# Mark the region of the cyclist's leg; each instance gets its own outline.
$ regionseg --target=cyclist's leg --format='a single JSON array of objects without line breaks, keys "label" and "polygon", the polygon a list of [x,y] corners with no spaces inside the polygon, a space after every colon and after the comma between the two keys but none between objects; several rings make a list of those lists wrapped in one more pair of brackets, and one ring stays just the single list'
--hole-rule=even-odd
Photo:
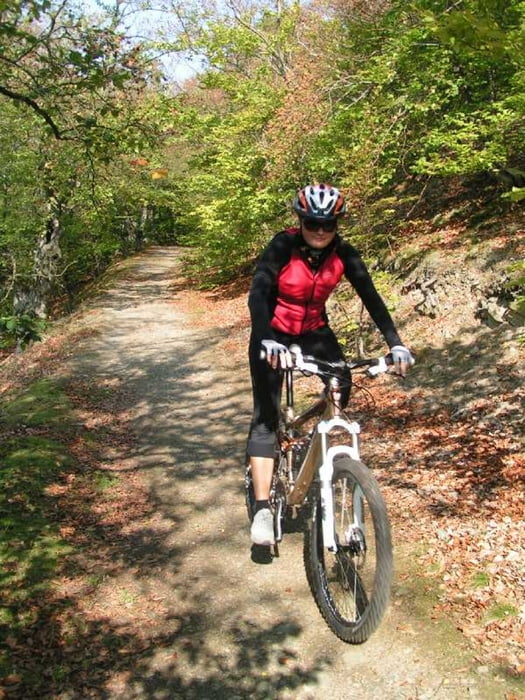
[{"label": "cyclist's leg", "polygon": [[249,354],[253,396],[253,413],[247,445],[247,454],[250,460],[256,501],[268,500],[272,476],[276,436],[276,431],[278,426],[280,397],[282,382],[282,373],[271,368],[265,359],[260,358],[260,344],[252,339],[250,343]]},{"label": "cyclist's leg", "polygon": [[250,461],[251,472],[253,481],[254,494],[256,502],[267,501],[269,498],[272,478],[274,465],[274,458],[251,456]]}]

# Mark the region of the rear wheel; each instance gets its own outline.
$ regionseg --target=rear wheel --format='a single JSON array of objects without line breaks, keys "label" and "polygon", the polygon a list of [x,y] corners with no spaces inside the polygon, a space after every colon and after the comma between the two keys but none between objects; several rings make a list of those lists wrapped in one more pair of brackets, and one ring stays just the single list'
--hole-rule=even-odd
[{"label": "rear wheel", "polygon": [[330,552],[323,546],[322,523],[322,509],[320,499],[315,499],[310,522],[306,531],[304,547],[304,562],[310,588],[323,617],[332,631],[344,641],[357,644],[366,641],[380,623],[388,603],[392,578],[393,560],[390,529],[386,508],[377,484],[372,474],[362,462],[344,456],[335,460],[332,484],[334,504],[334,520],[337,551]]},{"label": "rear wheel", "polygon": [[251,524],[253,519],[255,511],[255,496],[250,464],[248,462],[245,469],[245,503],[246,505],[248,518]]}]

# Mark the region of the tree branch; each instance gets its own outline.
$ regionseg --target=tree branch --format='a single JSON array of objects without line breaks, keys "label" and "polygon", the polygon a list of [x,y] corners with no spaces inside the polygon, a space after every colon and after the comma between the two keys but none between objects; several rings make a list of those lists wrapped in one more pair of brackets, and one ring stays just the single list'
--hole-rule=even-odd
[{"label": "tree branch", "polygon": [[43,109],[32,99],[26,96],[14,92],[4,86],[0,85],[0,93],[15,101],[24,103],[34,111],[45,121],[52,131],[57,140],[66,140],[50,115]]},{"label": "tree branch", "polygon": [[231,10],[234,18],[236,22],[259,38],[260,40],[266,48],[270,57],[274,59],[273,66],[278,74],[282,77],[286,75],[287,62],[284,56],[277,49],[272,47],[271,43],[265,34],[258,30],[256,27],[244,20],[233,3],[227,3]]}]

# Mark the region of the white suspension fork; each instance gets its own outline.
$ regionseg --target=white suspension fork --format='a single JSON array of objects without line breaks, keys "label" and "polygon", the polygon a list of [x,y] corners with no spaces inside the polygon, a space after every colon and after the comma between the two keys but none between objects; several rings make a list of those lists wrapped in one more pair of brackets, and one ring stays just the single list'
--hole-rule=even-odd
[{"label": "white suspension fork", "polygon": [[[333,499],[332,482],[334,470],[334,460],[336,456],[346,455],[355,460],[360,460],[358,440],[360,429],[359,424],[355,422],[349,423],[338,417],[335,417],[329,420],[321,421],[316,428],[321,436],[322,462],[319,471],[321,485],[320,489],[322,520],[323,544],[329,551],[337,551],[337,544],[335,538],[335,520]],[[352,445],[337,445],[327,448],[327,435],[335,427],[343,429],[352,436]],[[356,502],[359,501],[358,514],[361,509],[361,496],[360,489],[356,489],[353,495],[355,512]]]}]

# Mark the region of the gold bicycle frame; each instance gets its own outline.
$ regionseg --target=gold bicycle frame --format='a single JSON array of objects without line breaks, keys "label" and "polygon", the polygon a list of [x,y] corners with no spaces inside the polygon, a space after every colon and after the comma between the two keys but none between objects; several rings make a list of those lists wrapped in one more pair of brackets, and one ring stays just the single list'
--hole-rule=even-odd
[{"label": "gold bicycle frame", "polygon": [[[320,464],[322,453],[322,443],[321,436],[317,429],[318,423],[323,420],[328,420],[341,414],[340,398],[341,398],[339,382],[336,378],[331,378],[327,398],[319,400],[304,412],[292,420],[287,427],[298,428],[314,416],[321,414],[317,422],[306,454],[294,484],[287,496],[287,504],[291,506],[300,506],[303,502],[317,470]],[[321,407],[325,404],[324,409]]]}]

